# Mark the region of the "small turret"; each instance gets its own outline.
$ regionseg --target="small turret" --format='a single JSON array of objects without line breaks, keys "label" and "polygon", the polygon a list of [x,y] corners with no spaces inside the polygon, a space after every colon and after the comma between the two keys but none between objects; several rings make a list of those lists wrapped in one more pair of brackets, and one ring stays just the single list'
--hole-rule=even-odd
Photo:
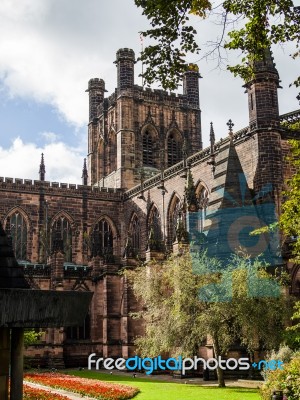
[{"label": "small turret", "polygon": [[280,86],[279,84],[280,80],[276,65],[273,60],[272,54],[270,49],[266,49],[260,60],[255,60],[253,64],[254,75],[252,79],[247,82],[244,86],[248,94],[249,120],[250,129],[262,128],[279,126],[279,116],[278,97],[277,90]]},{"label": "small turret", "polygon": [[117,51],[115,64],[117,65],[117,73],[118,75],[117,80],[117,84],[118,90],[121,90],[133,88],[134,82],[134,70],[135,58],[135,54],[133,50],[128,48],[122,48]]},{"label": "small turret", "polygon": [[197,108],[199,107],[199,78],[201,78],[201,75],[200,75],[198,66],[195,64],[189,64],[188,66],[188,70],[184,73],[183,82],[183,94],[187,96],[188,103],[194,107]]},{"label": "small turret", "polygon": [[104,101],[105,85],[105,84],[104,80],[98,78],[94,78],[89,80],[88,85],[88,89],[85,91],[89,93],[89,122],[92,122],[98,115],[97,109],[100,104]]},{"label": "small turret", "polygon": [[44,181],[45,179],[45,172],[46,172],[45,168],[44,159],[44,155],[42,152],[41,157],[41,161],[39,171],[39,177],[40,181]]}]

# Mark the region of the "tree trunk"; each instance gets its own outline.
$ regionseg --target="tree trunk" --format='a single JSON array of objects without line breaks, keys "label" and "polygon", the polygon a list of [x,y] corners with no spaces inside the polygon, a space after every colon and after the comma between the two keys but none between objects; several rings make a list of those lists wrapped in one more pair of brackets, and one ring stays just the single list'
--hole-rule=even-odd
[{"label": "tree trunk", "polygon": [[[220,348],[219,343],[217,336],[218,335],[214,335],[212,338],[213,342],[213,346],[215,355],[215,357],[218,361],[218,357],[221,356]],[[225,387],[224,370],[222,369],[218,366],[217,368],[218,386],[221,387]]]}]

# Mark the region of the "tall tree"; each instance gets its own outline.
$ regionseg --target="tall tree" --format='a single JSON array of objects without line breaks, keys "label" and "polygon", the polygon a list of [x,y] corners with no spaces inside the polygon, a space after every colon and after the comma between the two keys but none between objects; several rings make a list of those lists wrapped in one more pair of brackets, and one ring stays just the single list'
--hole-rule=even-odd
[{"label": "tall tree", "polygon": [[[254,59],[261,59],[271,44],[294,42],[295,46],[293,57],[299,56],[300,23],[300,7],[294,7],[293,0],[226,0],[216,7],[210,0],[135,0],[135,4],[143,9],[143,13],[150,21],[152,28],[142,33],[145,37],[149,37],[153,43],[146,47],[142,53],[141,58],[146,67],[143,75],[148,85],[159,80],[164,89],[175,89],[181,81],[182,73],[187,69],[186,58],[187,53],[199,53],[200,49],[196,39],[195,23],[190,23],[190,18],[192,14],[201,20],[207,17],[214,18],[218,17],[223,28],[220,38],[216,37],[214,44],[215,50],[219,51],[223,48],[240,50],[243,55],[241,62],[237,65],[227,67],[236,75],[238,75],[247,80],[252,74],[251,65]],[[300,81],[298,77],[294,83],[299,86]]]},{"label": "tall tree", "polygon": [[[285,193],[286,198],[282,205],[282,213],[280,217],[280,226],[286,236],[292,239],[292,253],[295,261],[299,263],[300,259],[300,140],[290,140],[291,150],[291,155],[289,160],[294,170],[294,174],[292,176],[287,182],[288,189]],[[300,127],[298,123],[291,127],[291,129],[295,128],[299,131]]]},{"label": "tall tree", "polygon": [[[225,271],[217,259],[208,258],[204,252],[191,254],[187,252],[179,257],[173,256],[162,264],[155,261],[127,273],[135,294],[142,302],[144,306],[141,312],[135,314],[136,317],[142,317],[145,323],[145,335],[135,341],[142,356],[153,357],[166,352],[172,355],[181,355],[186,358],[197,355],[200,345],[207,336],[211,337],[213,344],[215,357],[224,356],[233,342],[238,339],[251,353],[260,348],[270,349],[279,345],[284,328],[284,320],[288,312],[287,301],[280,291],[277,283],[273,281],[261,263],[257,261],[251,263],[247,259],[234,256]],[[217,368],[219,386],[225,386],[223,369]]]}]

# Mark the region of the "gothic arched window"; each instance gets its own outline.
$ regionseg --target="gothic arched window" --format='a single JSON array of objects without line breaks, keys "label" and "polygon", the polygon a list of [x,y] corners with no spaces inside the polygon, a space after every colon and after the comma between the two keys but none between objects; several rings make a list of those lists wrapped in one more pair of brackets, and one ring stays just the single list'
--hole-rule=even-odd
[{"label": "gothic arched window", "polygon": [[65,253],[65,262],[72,262],[72,230],[71,225],[68,219],[64,216],[60,216],[60,217],[56,219],[52,227],[52,251],[56,251],[60,250]]},{"label": "gothic arched window", "polygon": [[113,254],[113,233],[110,224],[104,217],[96,225],[93,232],[92,247],[92,256],[97,256],[97,255],[106,257],[108,261]]},{"label": "gothic arched window", "polygon": [[168,240],[170,244],[172,244],[176,238],[176,232],[178,220],[178,216],[180,211],[180,203],[179,198],[175,196],[172,201],[171,205],[170,206],[168,219],[169,225],[169,235]]},{"label": "gothic arched window", "polygon": [[155,208],[153,211],[151,221],[151,225],[153,228],[154,233],[154,237],[156,240],[160,240],[162,239],[161,224],[161,218],[158,210],[155,206]]},{"label": "gothic arched window", "polygon": [[137,216],[134,216],[134,217],[131,224],[131,228],[132,244],[133,251],[135,255],[138,255],[140,253],[141,241],[141,233],[140,224],[138,219]]},{"label": "gothic arched window", "polygon": [[148,248],[151,250],[157,250],[159,251],[163,249],[162,233],[161,224],[161,218],[158,209],[155,207],[153,207],[148,220]]},{"label": "gothic arched window", "polygon": [[168,136],[167,145],[168,163],[168,167],[169,167],[177,163],[181,160],[182,156],[181,141],[179,140],[178,139],[174,133],[172,133]]},{"label": "gothic arched window", "polygon": [[23,215],[19,212],[15,212],[7,218],[6,227],[6,232],[11,241],[12,246],[15,256],[17,260],[26,260],[27,256],[27,224]]},{"label": "gothic arched window", "polygon": [[208,202],[208,191],[203,185],[197,195],[197,196],[199,203],[200,224],[199,228],[200,232],[203,232],[205,219],[206,218],[206,214]]},{"label": "gothic arched window", "polygon": [[153,150],[153,140],[150,132],[147,129],[143,135],[142,141],[143,159],[143,165],[150,166],[154,167]]}]

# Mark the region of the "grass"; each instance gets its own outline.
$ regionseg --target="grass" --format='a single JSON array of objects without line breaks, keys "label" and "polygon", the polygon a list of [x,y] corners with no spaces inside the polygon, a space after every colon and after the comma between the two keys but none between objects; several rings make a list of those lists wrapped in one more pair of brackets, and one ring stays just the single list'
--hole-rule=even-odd
[{"label": "grass", "polygon": [[158,381],[153,378],[133,378],[130,374],[118,375],[89,371],[69,370],[66,373],[86,378],[102,380],[108,382],[113,382],[130,385],[130,386],[139,388],[141,392],[133,399],[138,400],[221,400],[260,400],[260,396],[257,389],[235,388],[225,388],[211,387],[197,386],[193,384],[186,384],[182,383]]}]

